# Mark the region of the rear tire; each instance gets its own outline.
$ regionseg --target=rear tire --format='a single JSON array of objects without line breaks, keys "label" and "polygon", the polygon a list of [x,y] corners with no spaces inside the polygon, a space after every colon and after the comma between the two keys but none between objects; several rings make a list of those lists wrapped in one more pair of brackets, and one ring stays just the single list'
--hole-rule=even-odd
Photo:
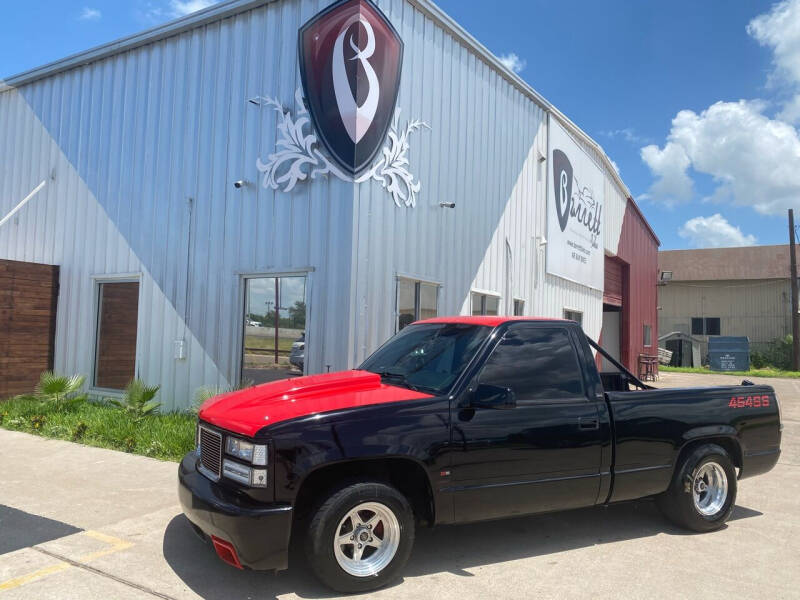
[{"label": "rear tire", "polygon": [[363,592],[380,588],[395,579],[407,561],[413,545],[415,530],[414,514],[408,500],[396,489],[386,484],[374,482],[358,482],[332,491],[315,510],[308,528],[306,543],[306,551],[312,570],[324,584],[338,592],[351,593]]},{"label": "rear tire", "polygon": [[671,484],[667,491],[656,497],[657,505],[667,518],[681,527],[699,532],[706,532],[718,529],[729,519],[734,509],[737,490],[736,471],[729,455],[723,448],[715,444],[704,444],[692,450],[688,454],[678,466]]}]

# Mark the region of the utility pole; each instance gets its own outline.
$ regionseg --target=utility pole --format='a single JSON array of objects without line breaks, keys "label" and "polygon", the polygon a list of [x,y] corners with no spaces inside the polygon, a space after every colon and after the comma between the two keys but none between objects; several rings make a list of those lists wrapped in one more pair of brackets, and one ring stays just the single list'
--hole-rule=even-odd
[{"label": "utility pole", "polygon": [[788,209],[790,241],[790,270],[791,282],[792,304],[792,334],[793,338],[792,369],[796,371],[800,370],[800,314],[798,314],[798,292],[797,265],[795,253],[795,233],[793,209]]}]

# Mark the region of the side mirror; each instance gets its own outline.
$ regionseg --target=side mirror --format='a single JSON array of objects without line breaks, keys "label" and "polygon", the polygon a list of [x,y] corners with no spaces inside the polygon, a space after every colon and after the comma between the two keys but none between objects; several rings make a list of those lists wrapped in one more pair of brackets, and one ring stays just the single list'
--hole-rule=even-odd
[{"label": "side mirror", "polygon": [[516,401],[514,393],[512,389],[488,384],[479,384],[473,394],[473,397],[470,403],[470,408],[505,409],[511,409],[516,407]]}]

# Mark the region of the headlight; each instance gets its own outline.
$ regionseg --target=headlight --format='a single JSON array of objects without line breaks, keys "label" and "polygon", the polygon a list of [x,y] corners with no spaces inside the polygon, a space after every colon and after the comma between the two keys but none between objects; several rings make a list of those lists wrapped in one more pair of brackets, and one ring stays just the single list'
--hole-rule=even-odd
[{"label": "headlight", "polygon": [[252,462],[254,448],[254,444],[228,435],[226,443],[226,453],[247,462]]},{"label": "headlight", "polygon": [[226,453],[239,459],[258,466],[266,466],[267,462],[267,450],[266,445],[257,445],[252,443],[229,435],[226,440]]},{"label": "headlight", "polygon": [[255,487],[267,487],[267,471],[264,469],[253,469],[231,460],[225,459],[223,462],[223,475],[228,478],[238,482],[244,485]]}]

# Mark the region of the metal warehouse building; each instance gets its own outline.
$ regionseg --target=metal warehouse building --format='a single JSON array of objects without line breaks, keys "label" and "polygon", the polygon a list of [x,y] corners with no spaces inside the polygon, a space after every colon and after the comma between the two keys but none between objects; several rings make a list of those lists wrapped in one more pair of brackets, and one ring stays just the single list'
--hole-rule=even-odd
[{"label": "metal warehouse building", "polygon": [[708,351],[708,339],[712,336],[748,336],[752,350],[765,351],[773,341],[791,334],[791,297],[790,252],[788,245],[759,246],[665,251],[659,253],[660,270],[671,273],[671,280],[659,287],[659,324],[662,334],[675,331],[692,335],[700,341],[701,360],[705,361]]},{"label": "metal warehouse building", "polygon": [[[281,375],[291,343],[305,335],[304,371],[310,374],[354,366],[408,321],[438,314],[518,314],[574,318],[634,370],[640,355],[657,352],[656,290],[658,241],[609,160],[597,144],[428,0],[275,0],[236,0],[222,3],[188,17],[8,79],[0,90],[0,219],[11,214],[0,227],[0,259],[59,266],[52,358],[57,371],[86,374],[93,394],[109,395],[135,376],[162,386],[161,399],[168,408],[184,408],[200,385],[232,386],[244,380],[262,381]],[[14,298],[1,307],[14,314]]]}]

